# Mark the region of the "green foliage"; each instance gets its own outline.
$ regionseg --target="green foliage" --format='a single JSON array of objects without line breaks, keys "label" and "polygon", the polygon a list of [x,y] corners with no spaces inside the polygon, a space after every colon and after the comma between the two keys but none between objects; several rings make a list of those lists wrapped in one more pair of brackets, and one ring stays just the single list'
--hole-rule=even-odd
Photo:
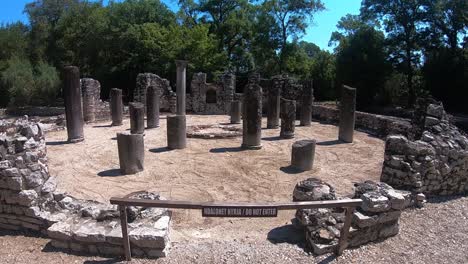
[{"label": "green foliage", "polygon": [[331,41],[338,41],[339,44],[335,50],[336,54],[336,66],[337,84],[340,88],[344,84],[357,88],[357,105],[358,109],[364,109],[371,106],[376,102],[375,100],[378,93],[383,93],[384,84],[390,70],[389,64],[387,63],[384,45],[384,34],[369,26],[357,16],[348,16],[343,17],[337,27],[342,31],[333,33]]},{"label": "green foliage", "polygon": [[15,106],[20,106],[36,104],[40,105],[53,103],[56,99],[57,91],[60,82],[58,74],[54,67],[39,61],[36,71],[28,60],[12,57],[8,62],[8,67],[2,72],[1,77],[2,86],[7,88],[10,99],[10,105]]}]

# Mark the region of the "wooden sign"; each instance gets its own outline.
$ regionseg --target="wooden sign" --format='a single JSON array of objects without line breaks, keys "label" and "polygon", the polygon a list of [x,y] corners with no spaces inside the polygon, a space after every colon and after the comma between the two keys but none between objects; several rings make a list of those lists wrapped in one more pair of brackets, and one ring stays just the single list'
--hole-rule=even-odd
[{"label": "wooden sign", "polygon": [[202,216],[205,217],[248,217],[246,218],[253,217],[277,217],[277,207],[257,207],[253,208],[245,207],[233,207],[211,206],[207,206],[202,208]]}]

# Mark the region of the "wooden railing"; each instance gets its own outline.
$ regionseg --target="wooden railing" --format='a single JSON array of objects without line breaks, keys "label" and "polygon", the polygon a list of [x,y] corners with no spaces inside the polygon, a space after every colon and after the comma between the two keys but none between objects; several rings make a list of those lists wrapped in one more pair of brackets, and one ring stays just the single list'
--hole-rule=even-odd
[{"label": "wooden railing", "polygon": [[128,198],[111,198],[110,203],[119,206],[125,257],[127,261],[131,260],[131,251],[128,233],[126,206],[135,206],[159,208],[180,209],[201,209],[203,217],[276,217],[278,210],[292,210],[303,209],[326,208],[345,208],[345,221],[342,228],[336,254],[340,256],[347,246],[347,241],[353,213],[356,207],[362,204],[362,199],[349,199],[337,200],[317,201],[297,202],[275,203],[215,203],[182,201],[160,200],[132,199]]}]

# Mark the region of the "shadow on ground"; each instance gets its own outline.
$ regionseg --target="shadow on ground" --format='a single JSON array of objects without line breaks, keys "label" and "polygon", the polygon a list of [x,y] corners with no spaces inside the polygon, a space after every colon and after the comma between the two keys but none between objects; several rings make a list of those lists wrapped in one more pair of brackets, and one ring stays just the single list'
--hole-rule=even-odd
[{"label": "shadow on ground", "polygon": [[167,147],[161,147],[159,148],[149,149],[150,152],[155,153],[162,153],[172,151],[172,150]]},{"label": "shadow on ground", "polygon": [[[65,249],[60,249],[56,248],[51,245],[51,242],[48,242],[42,250],[42,252],[49,253],[65,253],[69,255],[73,255],[77,256],[94,258],[97,256],[95,255],[89,254],[81,252],[77,252]],[[122,258],[118,257],[113,257],[115,258],[110,258],[99,260],[87,260],[82,263],[93,264],[107,264],[122,263]]]},{"label": "shadow on ground", "polygon": [[274,136],[270,137],[266,137],[262,138],[262,140],[269,141],[274,141],[283,140],[278,136]]},{"label": "shadow on ground", "polygon": [[275,244],[282,243],[294,244],[304,249],[306,245],[305,237],[305,233],[303,229],[296,226],[292,224],[288,224],[283,226],[277,227],[269,231],[267,238],[270,242]]},{"label": "shadow on ground", "polygon": [[344,144],[348,144],[348,143],[338,140],[329,140],[331,141],[327,141],[317,142],[316,145],[325,146],[337,145]]},{"label": "shadow on ground", "polygon": [[210,152],[213,153],[219,153],[234,152],[239,152],[248,150],[240,147],[227,147],[225,148],[216,148],[210,149]]},{"label": "shadow on ground", "polygon": [[108,125],[94,125],[93,128],[103,128],[112,127],[112,125],[110,124]]},{"label": "shadow on ground", "polygon": [[46,145],[50,146],[54,146],[63,145],[70,144],[70,142],[66,141],[52,141],[50,142],[46,142]]},{"label": "shadow on ground", "polygon": [[291,166],[284,167],[280,167],[280,170],[285,173],[290,174],[298,174],[304,172],[304,171],[294,167],[290,165]]},{"label": "shadow on ground", "polygon": [[98,176],[105,177],[110,177],[123,176],[120,171],[119,169],[110,169],[108,170],[102,171],[97,174]]}]

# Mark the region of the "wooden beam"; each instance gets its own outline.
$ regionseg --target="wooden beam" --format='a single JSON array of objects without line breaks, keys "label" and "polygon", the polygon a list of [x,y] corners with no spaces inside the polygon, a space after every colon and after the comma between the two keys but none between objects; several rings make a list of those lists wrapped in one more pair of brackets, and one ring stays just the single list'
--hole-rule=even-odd
[{"label": "wooden beam", "polygon": [[356,208],[352,207],[350,208],[346,208],[345,211],[345,221],[340,233],[340,237],[336,253],[339,257],[347,247],[349,243],[348,242],[348,237],[353,215],[355,209]]},{"label": "wooden beam", "polygon": [[161,200],[132,199],[126,198],[118,198],[114,197],[110,199],[110,204],[129,206],[153,207],[160,208],[185,209],[202,209],[205,207],[246,208],[253,208],[275,207],[279,210],[311,209],[316,208],[337,208],[344,207],[349,208],[358,206],[362,203],[362,199],[346,199],[338,200],[316,201],[297,202],[275,203],[220,203],[183,201]]},{"label": "wooden beam", "polygon": [[128,233],[126,205],[119,205],[120,216],[121,222],[122,236],[123,240],[124,252],[126,261],[131,261],[131,251]]}]

